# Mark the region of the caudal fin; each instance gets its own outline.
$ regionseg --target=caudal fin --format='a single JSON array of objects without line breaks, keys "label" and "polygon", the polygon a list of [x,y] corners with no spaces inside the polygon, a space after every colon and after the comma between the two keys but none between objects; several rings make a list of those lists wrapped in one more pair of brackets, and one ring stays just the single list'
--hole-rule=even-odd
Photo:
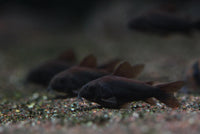
[{"label": "caudal fin", "polygon": [[113,75],[129,78],[136,78],[143,70],[145,65],[143,64],[138,64],[133,66],[129,65],[131,64],[127,62],[124,62],[122,63],[118,66],[113,74]]},{"label": "caudal fin", "polygon": [[160,92],[156,97],[157,99],[165,104],[170,107],[175,108],[179,107],[180,104],[178,100],[175,98],[174,93],[175,92],[176,92],[182,88],[180,87],[183,87],[185,83],[184,81],[178,81],[174,82],[168,83],[156,85],[155,87],[161,89],[159,90]]},{"label": "caudal fin", "polygon": [[183,81],[175,81],[177,82],[173,82],[161,84],[157,84],[155,87],[159,88],[160,90],[166,93],[173,93],[179,91],[177,90],[181,90],[179,89],[185,85],[185,82]]}]

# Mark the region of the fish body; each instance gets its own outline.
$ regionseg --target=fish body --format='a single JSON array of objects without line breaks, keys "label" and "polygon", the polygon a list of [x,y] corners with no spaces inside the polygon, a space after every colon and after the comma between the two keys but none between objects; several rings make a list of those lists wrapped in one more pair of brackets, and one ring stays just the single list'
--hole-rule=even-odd
[{"label": "fish body", "polygon": [[[96,102],[97,103],[104,107],[109,108],[120,108],[129,103],[133,101],[137,101],[141,100],[145,101],[150,98],[154,97],[171,107],[177,107],[179,104],[175,97],[170,93],[174,91],[161,90],[161,86],[163,88],[165,88],[160,85],[156,86],[152,86],[144,82],[134,80],[122,77],[111,75],[107,76],[105,76],[90,82],[83,86],[80,91],[78,95],[79,98],[83,97],[84,98],[90,101]],[[173,90],[173,86],[174,86],[178,85],[179,86],[174,88],[179,89],[179,87],[183,85],[183,82],[178,82],[176,83],[171,83],[169,84]]]},{"label": "fish body", "polygon": [[53,61],[49,61],[31,70],[27,76],[27,81],[40,85],[44,86],[48,86],[48,85],[50,81],[53,77],[54,76],[60,72],[61,72],[71,67],[72,65],[63,61],[55,60],[51,60]]},{"label": "fish body", "polygon": [[[109,75],[112,73],[104,69],[100,69],[95,67],[97,65],[93,65],[94,63],[96,64],[96,62],[90,63],[94,60],[89,59],[91,60],[84,60],[85,64],[81,63],[81,65],[73,67],[56,75],[51,81],[49,85],[49,89],[59,92],[65,93],[68,94],[73,97],[78,95],[78,92],[82,86],[93,80],[97,79],[104,76]],[[124,69],[128,70],[128,74],[127,71],[123,71],[120,73],[119,73],[115,75],[130,77],[137,77],[144,67],[144,65],[138,65],[132,66],[128,63],[126,62],[119,65],[116,70],[120,70]],[[87,61],[90,61],[88,64]]]},{"label": "fish body", "polygon": [[82,87],[82,86],[88,82],[98,78],[109,74],[110,73],[103,70],[93,68],[89,68],[85,67],[74,66],[69,69],[62,72],[56,75],[51,81],[49,85],[53,90],[59,92],[66,93],[71,96],[73,97],[77,95],[77,90]]}]

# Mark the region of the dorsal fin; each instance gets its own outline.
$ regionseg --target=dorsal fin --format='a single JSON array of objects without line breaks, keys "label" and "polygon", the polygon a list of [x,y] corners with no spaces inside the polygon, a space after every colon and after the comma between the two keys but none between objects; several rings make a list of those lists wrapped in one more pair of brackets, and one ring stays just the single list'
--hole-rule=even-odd
[{"label": "dorsal fin", "polygon": [[97,67],[100,69],[103,69],[109,72],[113,72],[117,64],[118,65],[120,61],[119,59],[114,59],[112,60],[111,60]]},{"label": "dorsal fin", "polygon": [[131,78],[136,78],[137,77],[141,74],[144,69],[145,65],[143,64],[136,64],[138,65],[133,65],[132,68],[133,73],[132,71],[133,77]]},{"label": "dorsal fin", "polygon": [[97,65],[97,61],[95,56],[91,54],[87,56],[80,62],[79,66],[87,67],[91,68],[95,68]]},{"label": "dorsal fin", "polygon": [[71,62],[75,62],[76,60],[76,55],[73,49],[69,49],[65,51],[60,54],[57,58],[57,59],[62,60],[68,61]]},{"label": "dorsal fin", "polygon": [[156,83],[153,81],[146,81],[145,83],[152,86]]},{"label": "dorsal fin", "polygon": [[135,78],[141,73],[144,68],[144,64],[140,64],[132,66],[131,67],[130,63],[126,62],[121,63],[119,66],[118,66],[113,74],[114,75],[115,75],[128,78]]}]

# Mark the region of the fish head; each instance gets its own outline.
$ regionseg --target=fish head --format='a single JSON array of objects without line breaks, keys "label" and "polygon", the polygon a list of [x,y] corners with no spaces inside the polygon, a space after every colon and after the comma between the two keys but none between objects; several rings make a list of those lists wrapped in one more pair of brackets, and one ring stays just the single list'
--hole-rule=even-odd
[{"label": "fish head", "polygon": [[76,90],[80,87],[81,83],[80,79],[77,74],[71,71],[73,69],[69,69],[69,70],[64,71],[60,73],[53,77],[49,84],[49,88],[56,91],[66,93],[74,93],[72,92]]},{"label": "fish head", "polygon": [[92,81],[83,86],[80,90],[78,94],[79,99],[80,98],[84,97],[83,98],[90,100],[95,100],[93,99],[97,98],[98,94],[98,92],[100,89],[98,85],[94,83],[96,82],[95,81],[96,80]]}]

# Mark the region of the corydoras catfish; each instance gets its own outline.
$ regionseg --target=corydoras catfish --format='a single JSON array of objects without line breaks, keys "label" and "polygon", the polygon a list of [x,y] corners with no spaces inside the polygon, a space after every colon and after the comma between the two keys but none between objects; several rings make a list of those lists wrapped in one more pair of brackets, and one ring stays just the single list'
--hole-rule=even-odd
[{"label": "corydoras catfish", "polygon": [[90,101],[95,102],[101,105],[102,107],[111,108],[117,109],[122,108],[129,103],[133,101],[147,101],[153,97],[157,99],[165,104],[170,107],[175,108],[179,106],[179,102],[178,101],[173,94],[173,93],[177,91],[184,85],[184,81],[179,81],[168,83],[156,85],[154,86],[150,84],[140,81],[138,81],[124,77],[116,76],[117,75],[121,73],[125,73],[130,74],[129,70],[117,69],[115,73],[111,75],[108,75],[92,81],[83,86],[80,90],[78,94],[78,98],[82,98],[82,97]]},{"label": "corydoras catfish", "polygon": [[[91,81],[104,76],[111,74],[111,72],[110,72],[105,69],[101,68],[102,69],[96,68],[96,58],[92,55],[91,55],[87,57],[79,64],[81,65],[72,67],[71,68],[56,75],[51,81],[49,85],[49,90],[53,90],[59,92],[66,93],[68,97],[73,97],[77,96],[79,90],[82,86]],[[118,75],[122,76],[126,76],[130,78],[134,78],[138,76],[142,71],[144,67],[144,65],[143,64],[139,64],[134,66],[130,66],[132,65],[125,63],[122,66],[121,64],[121,69],[124,68],[125,68],[131,71],[130,72],[129,74],[126,74],[122,72]],[[110,68],[106,67],[108,70],[112,70]],[[114,67],[112,64],[110,66]]]}]

